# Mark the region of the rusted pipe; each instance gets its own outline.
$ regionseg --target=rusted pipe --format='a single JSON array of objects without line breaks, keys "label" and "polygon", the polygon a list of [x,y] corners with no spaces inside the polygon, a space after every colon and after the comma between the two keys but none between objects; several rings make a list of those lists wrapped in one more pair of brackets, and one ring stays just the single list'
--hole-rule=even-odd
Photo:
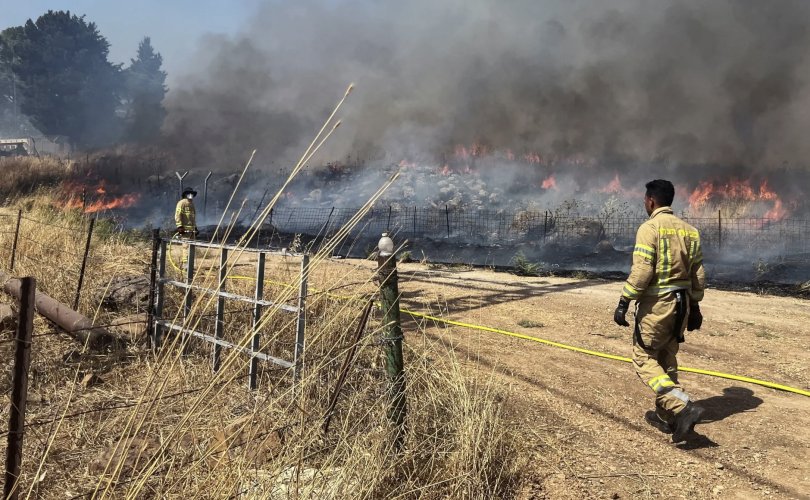
[{"label": "rusted pipe", "polygon": [[[77,341],[93,349],[99,349],[115,343],[121,344],[125,341],[113,335],[103,328],[93,326],[92,321],[66,305],[37,290],[35,297],[36,311],[55,324]],[[21,280],[12,278],[4,273],[0,272],[0,279],[3,283],[3,290],[10,295],[19,300],[21,296]]]}]

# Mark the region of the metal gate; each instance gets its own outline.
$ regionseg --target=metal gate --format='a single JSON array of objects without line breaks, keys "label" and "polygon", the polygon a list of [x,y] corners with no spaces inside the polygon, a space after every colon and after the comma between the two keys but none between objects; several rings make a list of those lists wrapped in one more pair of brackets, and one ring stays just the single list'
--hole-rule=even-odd
[{"label": "metal gate", "polygon": [[[214,372],[219,371],[222,348],[238,350],[250,357],[248,372],[248,386],[252,390],[257,388],[258,362],[265,362],[287,369],[292,369],[294,382],[300,381],[305,344],[307,284],[309,271],[309,255],[297,254],[186,240],[161,238],[156,234],[153,246],[152,300],[150,309],[151,313],[149,330],[153,347],[157,349],[162,345],[164,333],[176,332],[182,335],[182,344],[185,350],[190,336],[212,344],[212,368]],[[264,299],[265,265],[267,255],[281,255],[288,257],[300,258],[300,283],[296,306]],[[281,311],[297,315],[295,344],[293,360],[285,360],[260,351],[261,339],[260,324],[264,308],[275,308]],[[250,346],[243,346],[224,340],[224,317],[226,300],[237,301],[252,305],[252,334]],[[226,292],[229,265],[228,256],[233,251],[255,256],[255,285],[253,297]],[[203,294],[216,296],[215,326],[213,335],[195,330],[189,327],[195,294]],[[208,288],[194,283],[197,250],[203,248],[219,252],[218,288]],[[167,248],[172,244],[185,246],[185,281],[177,281],[166,276]],[[182,322],[174,322],[163,318],[167,286],[183,290]]]}]

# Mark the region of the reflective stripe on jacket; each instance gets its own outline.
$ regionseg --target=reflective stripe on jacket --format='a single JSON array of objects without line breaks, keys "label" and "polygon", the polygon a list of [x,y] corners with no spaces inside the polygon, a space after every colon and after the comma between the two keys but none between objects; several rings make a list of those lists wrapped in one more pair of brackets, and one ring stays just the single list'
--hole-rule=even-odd
[{"label": "reflective stripe on jacket", "polygon": [[175,213],[175,219],[176,227],[181,227],[187,231],[192,231],[196,229],[196,214],[194,206],[191,200],[184,198],[177,202]]},{"label": "reflective stripe on jacket", "polygon": [[703,299],[705,284],[705,274],[699,233],[694,227],[676,217],[670,207],[662,207],[653,212],[649,220],[642,224],[638,230],[633,255],[633,264],[622,294],[628,299],[637,300],[643,296],[662,296],[677,290],[687,290],[692,302],[698,302]]}]

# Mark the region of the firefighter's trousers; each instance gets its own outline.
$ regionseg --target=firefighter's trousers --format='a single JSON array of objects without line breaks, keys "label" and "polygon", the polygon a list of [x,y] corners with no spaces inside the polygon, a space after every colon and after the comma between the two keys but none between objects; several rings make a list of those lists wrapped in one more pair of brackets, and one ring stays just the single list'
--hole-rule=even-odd
[{"label": "firefighter's trousers", "polygon": [[[637,302],[636,319],[636,330],[633,336],[633,363],[638,377],[656,393],[656,412],[665,422],[674,423],[676,415],[686,407],[689,397],[678,382],[678,365],[676,357],[679,347],[674,329],[676,325],[676,301],[675,294],[671,293],[661,297],[643,297]],[[684,318],[679,334],[683,333],[687,318]]]}]

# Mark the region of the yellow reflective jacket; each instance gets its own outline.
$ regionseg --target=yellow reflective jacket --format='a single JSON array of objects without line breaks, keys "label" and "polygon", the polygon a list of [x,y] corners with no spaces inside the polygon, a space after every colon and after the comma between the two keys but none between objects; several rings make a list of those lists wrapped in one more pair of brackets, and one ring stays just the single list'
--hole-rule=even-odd
[{"label": "yellow reflective jacket", "polygon": [[184,198],[176,204],[175,216],[176,228],[182,228],[186,231],[194,231],[196,228],[196,215],[195,208],[191,200]]},{"label": "yellow reflective jacket", "polygon": [[699,233],[695,228],[674,215],[671,207],[661,207],[652,213],[649,220],[642,224],[638,230],[633,255],[633,262],[630,274],[623,289],[623,296],[632,300],[637,300],[643,297],[660,297],[677,290],[687,290],[692,303],[703,300],[705,285],[705,274]]}]

